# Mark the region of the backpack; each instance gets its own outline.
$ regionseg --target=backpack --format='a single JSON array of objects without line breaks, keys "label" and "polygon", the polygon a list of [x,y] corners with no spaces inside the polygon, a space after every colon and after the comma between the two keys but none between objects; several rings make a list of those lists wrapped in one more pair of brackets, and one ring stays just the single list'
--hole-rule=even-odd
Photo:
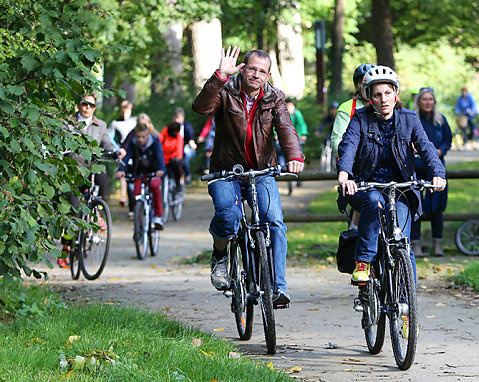
[{"label": "backpack", "polygon": [[355,248],[358,236],[358,229],[350,229],[340,233],[338,248],[336,256],[338,271],[342,273],[352,274],[355,268]]}]

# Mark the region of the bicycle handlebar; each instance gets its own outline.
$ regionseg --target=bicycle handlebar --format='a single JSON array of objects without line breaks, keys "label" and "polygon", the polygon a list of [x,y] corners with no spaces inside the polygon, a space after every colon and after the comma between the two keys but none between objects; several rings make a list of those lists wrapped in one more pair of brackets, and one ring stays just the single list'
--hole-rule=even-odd
[{"label": "bicycle handlebar", "polygon": [[289,173],[286,166],[271,166],[261,170],[254,170],[244,171],[243,165],[236,164],[231,171],[224,170],[200,176],[202,181],[208,181],[225,178],[233,177],[237,177],[254,178],[258,176],[265,175],[277,176],[284,175],[297,176],[297,174]]},{"label": "bicycle handlebar", "polygon": [[[415,181],[397,182],[392,181],[387,183],[369,182],[360,182],[358,185],[357,191],[363,191],[368,190],[372,188],[388,188],[393,187],[397,188],[408,187],[416,187],[420,189],[427,188],[437,188],[430,181],[418,180],[413,180]],[[338,186],[338,192],[341,192],[341,186]]]}]

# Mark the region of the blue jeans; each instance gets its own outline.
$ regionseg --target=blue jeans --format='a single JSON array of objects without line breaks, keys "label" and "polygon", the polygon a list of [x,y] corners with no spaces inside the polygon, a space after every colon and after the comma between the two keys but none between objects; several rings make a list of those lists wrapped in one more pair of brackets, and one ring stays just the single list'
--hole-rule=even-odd
[{"label": "blue jeans", "polygon": [[196,155],[196,151],[194,150],[187,144],[184,148],[184,161],[185,175],[186,177],[190,176],[190,160],[194,158]]},{"label": "blue jeans", "polygon": [[[355,259],[361,261],[371,263],[376,259],[380,229],[379,210],[379,202],[381,205],[381,209],[388,208],[387,198],[378,191],[374,190],[372,191],[359,191],[351,197],[350,204],[354,209],[360,212],[358,227],[358,238],[355,250]],[[403,196],[396,201],[397,217],[398,225],[402,230],[402,237],[410,238],[411,226],[411,213]],[[414,254],[411,248],[410,255],[411,261],[416,279],[416,264]]]},{"label": "blue jeans", "polygon": [[[263,176],[258,178],[257,186],[258,204],[261,223],[270,222],[270,227],[273,255],[275,270],[275,281],[276,287],[286,292],[287,286],[285,275],[287,248],[287,240],[286,233],[287,229],[283,221],[283,216],[281,202],[278,187],[274,178],[270,176]],[[240,226],[241,214],[241,187],[250,187],[247,182],[235,180],[228,182],[221,180],[209,182],[208,189],[209,193],[212,198],[215,210],[215,214],[210,224],[209,231],[215,239],[221,240],[230,239],[237,233]],[[248,189],[247,196],[247,201],[251,206],[251,197]]]}]

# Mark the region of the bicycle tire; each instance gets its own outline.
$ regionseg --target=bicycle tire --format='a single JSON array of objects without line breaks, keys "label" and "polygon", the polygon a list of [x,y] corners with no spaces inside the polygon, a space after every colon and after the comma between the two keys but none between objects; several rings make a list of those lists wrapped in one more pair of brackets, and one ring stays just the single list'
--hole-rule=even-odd
[{"label": "bicycle tire", "polygon": [[236,241],[230,245],[230,274],[232,297],[231,306],[232,312],[235,316],[235,320],[240,340],[248,340],[252,337],[254,305],[253,302],[247,298],[246,281],[246,273],[243,272],[242,261],[243,257],[248,255],[244,252],[247,248]]},{"label": "bicycle tire", "polygon": [[456,232],[455,238],[455,242],[457,247],[463,255],[474,256],[479,256],[479,220],[467,220],[461,224],[458,228]]},{"label": "bicycle tire", "polygon": [[[390,309],[390,332],[393,351],[397,366],[402,370],[406,370],[410,368],[414,361],[416,350],[418,330],[417,304],[415,280],[413,270],[408,251],[402,247],[393,252],[394,264],[392,271],[392,286],[393,296],[390,296],[392,300],[392,306],[398,309]],[[409,323],[406,326],[406,316]]]},{"label": "bicycle tire", "polygon": [[[149,231],[149,236],[148,234],[149,240],[149,244],[150,254],[151,256],[155,256],[158,254],[160,238],[160,231],[151,227],[151,225],[150,224]],[[150,202],[150,211],[152,214],[153,210],[153,207]],[[152,201],[152,199],[149,200]]]},{"label": "bicycle tire", "polygon": [[73,280],[78,280],[81,272],[81,260],[82,256],[81,251],[81,244],[80,246],[81,238],[81,234],[82,233],[78,232],[77,238],[72,248],[70,249],[69,254],[70,267],[71,275]]},{"label": "bicycle tire", "polygon": [[88,217],[93,217],[93,221],[101,228],[95,232],[92,228],[86,231],[82,231],[81,238],[81,258],[80,262],[83,275],[89,280],[97,279],[101,274],[106,264],[108,257],[110,248],[112,223],[110,210],[107,203],[101,199],[94,199],[90,206],[92,212]]},{"label": "bicycle tire", "polygon": [[141,200],[137,200],[135,205],[134,232],[135,246],[138,260],[144,260],[147,254],[148,250],[148,234],[150,227],[149,218],[146,213],[144,202]]},{"label": "bicycle tire", "polygon": [[163,220],[165,224],[168,220],[170,207],[169,204],[169,196],[168,198],[169,192],[169,178],[167,174],[166,173],[162,180],[161,185],[162,194],[163,210]]},{"label": "bicycle tire", "polygon": [[368,294],[369,306],[365,306],[363,314],[362,324],[368,349],[371,354],[378,354],[382,349],[385,337],[386,316],[382,311],[384,300],[384,294],[380,287],[379,281],[376,277],[376,273],[373,266],[371,270],[372,275],[371,279],[368,283]]},{"label": "bicycle tire", "polygon": [[256,242],[255,247],[259,261],[260,269],[260,290],[261,288],[260,302],[262,313],[263,323],[267,349],[268,354],[276,354],[276,336],[274,311],[272,299],[271,275],[264,234],[262,231],[257,231],[255,235]]},{"label": "bicycle tire", "polygon": [[[184,200],[183,191],[176,191],[174,194],[174,198],[172,197],[173,201],[172,202],[172,211],[173,217],[175,221],[179,221],[181,218]],[[175,190],[177,190],[176,186],[175,185]]]}]

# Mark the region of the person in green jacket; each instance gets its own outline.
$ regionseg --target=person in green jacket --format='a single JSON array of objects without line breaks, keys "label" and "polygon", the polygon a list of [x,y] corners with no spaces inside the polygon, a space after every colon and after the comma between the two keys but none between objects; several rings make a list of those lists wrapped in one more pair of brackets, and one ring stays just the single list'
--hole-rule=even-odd
[{"label": "person in green jacket", "polygon": [[291,117],[293,126],[296,128],[300,141],[301,149],[303,149],[303,146],[307,139],[308,131],[308,127],[301,112],[297,110],[294,104],[293,100],[288,98],[286,101],[286,105]]},{"label": "person in green jacket", "polygon": [[372,68],[377,65],[366,63],[358,66],[353,73],[353,81],[355,88],[355,96],[339,106],[334,123],[331,138],[331,146],[333,153],[337,155],[339,143],[341,142],[343,136],[356,109],[362,108],[368,104],[363,91],[362,82],[364,75]]}]

